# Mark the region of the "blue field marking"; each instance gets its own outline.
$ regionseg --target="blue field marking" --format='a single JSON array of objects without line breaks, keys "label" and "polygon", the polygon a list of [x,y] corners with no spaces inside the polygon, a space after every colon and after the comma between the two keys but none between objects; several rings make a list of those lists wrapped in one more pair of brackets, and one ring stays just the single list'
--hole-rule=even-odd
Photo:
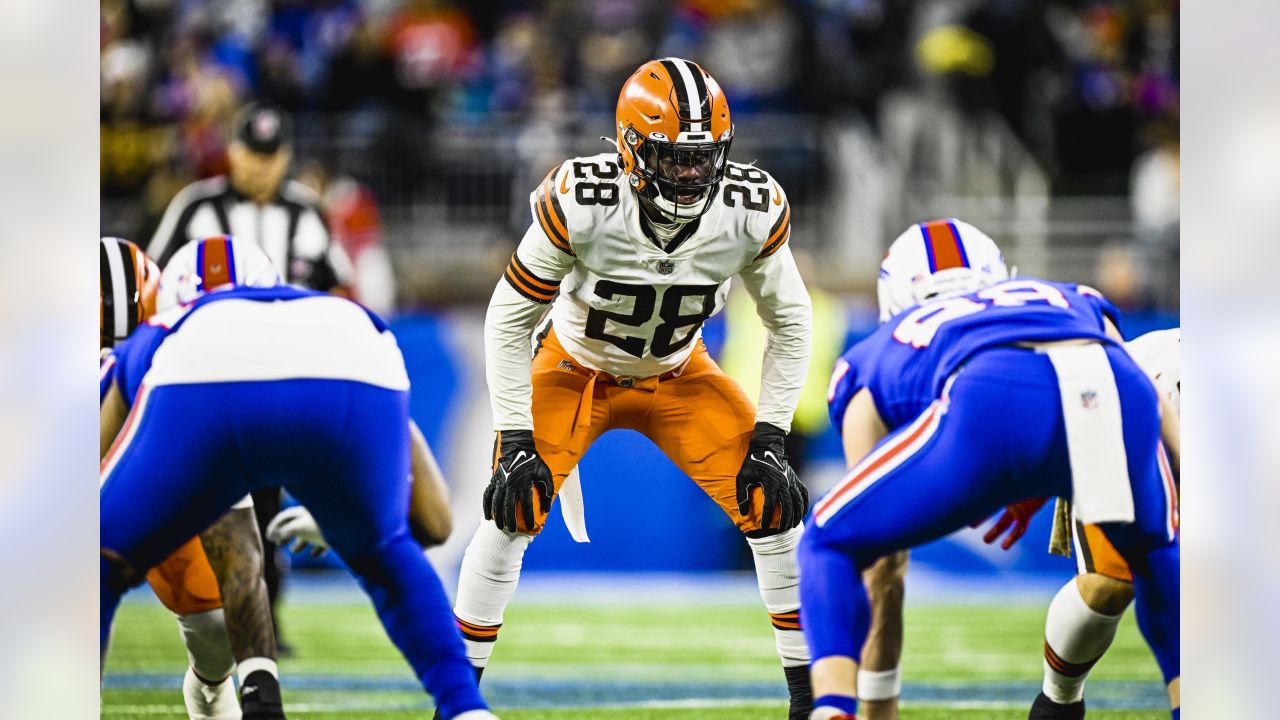
[{"label": "blue field marking", "polygon": [[[666,705],[670,704],[727,705],[765,701],[782,702],[788,699],[782,682],[645,682],[574,680],[516,680],[495,678],[481,683],[486,698],[496,707],[528,709]],[[1037,681],[975,682],[903,683],[903,704],[924,706],[1027,707],[1041,688]],[[289,691],[310,692],[422,692],[419,684],[411,678],[314,674],[286,675],[280,680],[287,696]],[[1156,710],[1167,707],[1166,690],[1157,682],[1099,681],[1088,683],[1089,707],[1100,709]],[[105,690],[179,689],[182,683],[179,675],[152,673],[108,673],[103,680]]]}]

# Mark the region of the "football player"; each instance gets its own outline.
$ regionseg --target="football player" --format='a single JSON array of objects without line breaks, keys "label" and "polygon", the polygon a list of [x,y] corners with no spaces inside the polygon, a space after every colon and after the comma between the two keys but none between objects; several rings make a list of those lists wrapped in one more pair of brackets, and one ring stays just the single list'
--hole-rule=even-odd
[{"label": "football player", "polygon": [[[614,149],[596,156],[572,158],[552,170],[531,196],[533,221],[494,290],[485,321],[486,369],[496,432],[492,478],[483,497],[485,517],[464,555],[454,613],[479,674],[490,658],[529,543],[538,534],[565,479],[597,437],[615,427],[641,431],[716,502],[745,536],[754,556],[760,591],[770,616],[791,696],[791,718],[809,714],[808,654],[800,628],[795,551],[808,494],[787,461],[784,444],[807,370],[811,338],[810,300],[789,248],[791,210],[780,186],[765,170],[727,160],[734,132],[727,99],[715,79],[697,64],[677,57],[645,62],[623,85],[617,105]],[[758,409],[714,362],[700,339],[703,322],[722,309],[733,275],[752,296],[768,336]],[[530,339],[543,317],[532,359]]]},{"label": "football player", "polygon": [[920,224],[894,242],[881,268],[880,297],[884,325],[841,357],[833,376],[832,409],[847,446],[863,458],[815,507],[800,543],[802,620],[813,655],[814,720],[856,717],[859,663],[872,615],[860,573],[880,558],[945,535],[1004,506],[1035,497],[1071,497],[1079,521],[1094,524],[1133,569],[1140,625],[1167,683],[1173,718],[1180,716],[1179,548],[1176,542],[1176,490],[1162,458],[1162,437],[1177,468],[1178,449],[1173,412],[1123,346],[1114,307],[1092,288],[1027,278],[1011,280],[993,243],[972,242],[977,231],[953,220]]},{"label": "football player", "polygon": [[[275,649],[265,587],[261,581],[262,552],[250,500],[247,496],[200,537],[192,538],[147,573],[147,580],[162,603],[177,617],[190,662],[183,684],[184,700],[191,720],[227,720],[243,716],[231,676],[240,661],[242,691],[247,689],[243,717],[250,719],[284,717],[278,703],[279,689],[274,672],[254,674],[254,667],[274,667]],[[111,349],[153,315],[161,271],[144,252],[129,240],[107,237],[100,240],[100,350],[103,356],[99,402],[105,400],[115,359]],[[232,617],[229,631],[224,616],[224,608]]]},{"label": "football player", "polygon": [[[1099,526],[1084,524],[1073,519],[1069,503],[1059,500],[1055,515],[1054,537],[1050,552],[1067,555],[1074,546],[1078,574],[1059,591],[1050,604],[1045,629],[1043,687],[1032,706],[1028,720],[1079,720],[1085,717],[1084,688],[1089,672],[1110,646],[1124,612],[1134,598],[1133,577],[1130,567]],[[1180,329],[1149,332],[1125,345],[1130,354],[1146,372],[1172,410],[1175,422],[1180,414]],[[1009,507],[984,538],[989,544],[1008,531],[1002,546],[1007,550],[1020,538],[1044,500],[1034,499]]]},{"label": "football player", "polygon": [[410,435],[407,411],[408,378],[394,338],[378,317],[347,299],[281,286],[268,258],[257,245],[217,236],[180,248],[161,278],[156,315],[115,348],[102,413],[102,437],[113,439],[101,467],[101,641],[104,649],[119,597],[148,570],[256,487],[283,485],[323,522],[332,545],[365,587],[388,633],[447,719],[493,720],[477,690],[442,587],[408,530]]}]

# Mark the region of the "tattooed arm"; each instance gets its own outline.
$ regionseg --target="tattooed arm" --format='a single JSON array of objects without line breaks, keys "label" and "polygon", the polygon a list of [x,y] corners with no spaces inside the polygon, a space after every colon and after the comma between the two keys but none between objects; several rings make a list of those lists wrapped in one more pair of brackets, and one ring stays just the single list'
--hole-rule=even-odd
[{"label": "tattooed arm", "polygon": [[233,653],[238,662],[251,657],[276,658],[275,634],[263,572],[263,552],[253,508],[235,508],[228,512],[200,536],[205,552],[217,578],[223,603],[227,632]]}]

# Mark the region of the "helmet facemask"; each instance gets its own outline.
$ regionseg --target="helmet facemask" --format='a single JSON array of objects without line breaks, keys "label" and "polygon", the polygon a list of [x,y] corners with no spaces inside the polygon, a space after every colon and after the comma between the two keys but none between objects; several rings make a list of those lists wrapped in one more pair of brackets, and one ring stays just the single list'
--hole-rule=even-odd
[{"label": "helmet facemask", "polygon": [[631,181],[643,203],[666,222],[685,223],[695,220],[709,210],[725,172],[731,137],[719,141],[697,142],[672,142],[650,137],[645,139],[631,127],[626,134],[626,139],[634,139],[631,145],[636,165]]}]

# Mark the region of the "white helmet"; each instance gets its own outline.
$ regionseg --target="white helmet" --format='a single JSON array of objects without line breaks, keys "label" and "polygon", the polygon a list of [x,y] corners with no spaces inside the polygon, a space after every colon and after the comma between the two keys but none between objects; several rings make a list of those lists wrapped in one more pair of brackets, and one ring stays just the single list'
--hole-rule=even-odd
[{"label": "white helmet", "polygon": [[885,322],[904,310],[931,300],[966,294],[1007,279],[1011,276],[998,247],[990,237],[971,225],[955,219],[947,219],[915,224],[900,235],[891,245],[881,265],[877,287],[881,322]]},{"label": "white helmet", "polygon": [[280,277],[267,255],[259,246],[251,242],[238,240],[230,235],[210,237],[187,243],[175,253],[163,270],[156,301],[157,312],[162,312],[193,301],[203,294],[218,289],[238,286],[259,287],[273,287],[280,284]]}]

